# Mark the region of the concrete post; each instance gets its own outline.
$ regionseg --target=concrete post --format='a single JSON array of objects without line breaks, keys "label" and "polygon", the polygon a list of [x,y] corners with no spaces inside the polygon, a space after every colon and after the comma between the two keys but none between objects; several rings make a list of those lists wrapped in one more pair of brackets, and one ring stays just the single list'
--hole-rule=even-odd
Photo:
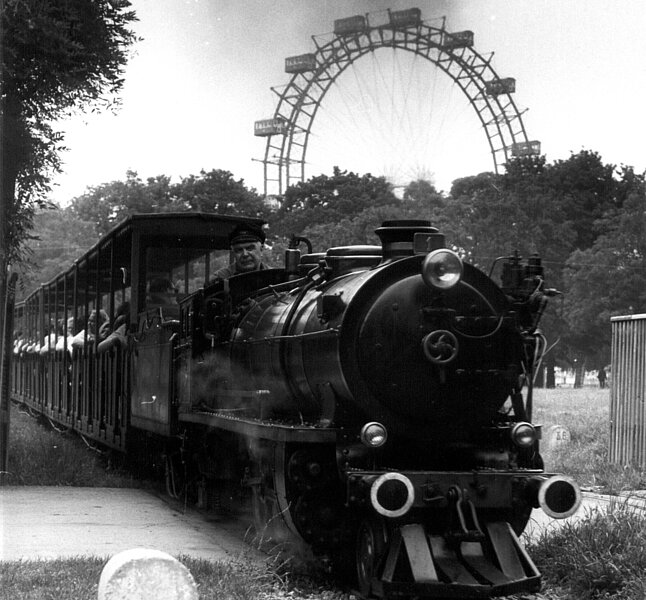
[{"label": "concrete post", "polygon": [[175,558],[168,554],[157,550],[141,548],[135,548],[120,553],[112,557],[105,566],[101,574],[98,589],[98,600],[172,600],[198,600],[197,586],[189,570]]}]

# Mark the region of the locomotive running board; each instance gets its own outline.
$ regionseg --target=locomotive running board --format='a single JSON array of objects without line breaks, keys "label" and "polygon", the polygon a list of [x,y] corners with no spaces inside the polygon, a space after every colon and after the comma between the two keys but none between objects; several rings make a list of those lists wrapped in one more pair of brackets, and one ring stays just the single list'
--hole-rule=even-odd
[{"label": "locomotive running board", "polygon": [[403,595],[410,595],[429,598],[487,598],[523,592],[536,592],[540,587],[541,575],[510,526],[508,522],[492,522],[486,526],[486,539],[482,542],[462,541],[457,552],[450,547],[442,536],[426,534],[421,524],[407,524],[395,531],[380,572],[382,577],[372,579],[372,593],[381,598],[399,597]]}]

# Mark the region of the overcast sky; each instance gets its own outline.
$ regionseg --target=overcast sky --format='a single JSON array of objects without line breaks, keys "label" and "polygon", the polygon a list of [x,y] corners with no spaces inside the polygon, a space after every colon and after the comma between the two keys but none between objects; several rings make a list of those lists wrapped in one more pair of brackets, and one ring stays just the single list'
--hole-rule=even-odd
[{"label": "overcast sky", "polygon": [[[583,148],[598,151],[605,162],[632,165],[640,171],[645,170],[646,107],[646,3],[642,0],[446,0],[426,1],[338,0],[131,0],[140,20],[135,29],[142,38],[127,69],[121,109],[117,115],[85,116],[61,124],[69,151],[64,156],[64,174],[57,178],[54,199],[63,204],[92,186],[125,178],[129,168],[144,178],[163,174],[178,178],[217,168],[229,170],[237,178],[262,192],[265,139],[253,136],[253,121],[273,116],[278,97],[270,88],[288,84],[289,77],[284,71],[284,57],[317,51],[311,36],[331,33],[334,19],[386,10],[420,7],[423,19],[436,27],[445,16],[447,31],[473,30],[476,51],[484,56],[493,51],[492,66],[499,76],[516,78],[515,103],[524,111],[523,119],[529,138],[540,140],[548,161],[565,158]],[[369,171],[405,181],[416,176],[432,177],[440,188],[447,190],[454,178],[493,169],[493,161],[475,113],[451,79],[426,60],[418,60],[409,52],[384,50],[356,60],[325,97],[316,118],[308,153],[310,175],[330,171],[332,164],[362,172]]]}]

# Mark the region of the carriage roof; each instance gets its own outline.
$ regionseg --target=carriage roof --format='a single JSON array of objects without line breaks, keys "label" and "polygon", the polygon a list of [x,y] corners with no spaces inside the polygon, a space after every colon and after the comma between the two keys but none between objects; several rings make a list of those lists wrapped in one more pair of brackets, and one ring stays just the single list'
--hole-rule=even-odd
[{"label": "carriage roof", "polygon": [[116,286],[124,276],[123,270],[136,271],[139,252],[142,245],[156,241],[182,248],[181,259],[187,260],[208,248],[215,250],[229,249],[228,235],[235,226],[243,222],[261,226],[266,222],[259,218],[196,212],[135,214],[128,217],[99,239],[97,243],[56,276],[32,292],[22,303],[34,302],[44,290],[57,295],[57,303],[72,302],[72,294],[77,293],[76,303],[83,301],[78,296],[80,288],[74,282],[83,278],[82,295],[94,295],[98,289],[104,291]]}]

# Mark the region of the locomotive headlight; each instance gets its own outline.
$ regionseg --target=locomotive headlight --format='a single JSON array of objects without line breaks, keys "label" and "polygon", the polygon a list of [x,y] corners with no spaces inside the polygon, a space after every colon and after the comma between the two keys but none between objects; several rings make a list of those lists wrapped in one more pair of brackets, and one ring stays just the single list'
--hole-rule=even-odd
[{"label": "locomotive headlight", "polygon": [[368,422],[362,428],[360,434],[360,441],[366,446],[372,448],[376,448],[384,445],[387,439],[387,430],[383,425],[377,422]]},{"label": "locomotive headlight", "polygon": [[510,432],[510,435],[513,442],[516,445],[524,448],[531,447],[537,439],[537,435],[534,426],[526,422],[515,423]]},{"label": "locomotive headlight", "polygon": [[422,266],[422,277],[424,281],[428,286],[439,289],[448,289],[457,284],[460,280],[462,275],[463,269],[462,261],[456,253],[447,249],[438,249],[428,254],[424,260]]}]

